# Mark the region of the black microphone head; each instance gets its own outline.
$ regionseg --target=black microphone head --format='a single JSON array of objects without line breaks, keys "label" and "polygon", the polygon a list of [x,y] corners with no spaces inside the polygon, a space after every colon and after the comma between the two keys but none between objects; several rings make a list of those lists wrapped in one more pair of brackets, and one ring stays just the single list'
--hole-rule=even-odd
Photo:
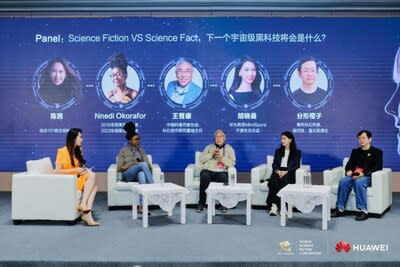
[{"label": "black microphone head", "polygon": [[80,161],[79,167],[84,168],[82,167],[86,167],[86,161],[84,158],[81,163]]}]

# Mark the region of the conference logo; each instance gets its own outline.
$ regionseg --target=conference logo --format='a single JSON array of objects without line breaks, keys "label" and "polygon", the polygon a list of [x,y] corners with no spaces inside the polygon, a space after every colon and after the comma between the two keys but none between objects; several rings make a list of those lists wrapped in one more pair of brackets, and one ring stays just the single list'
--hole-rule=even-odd
[{"label": "conference logo", "polygon": [[286,240],[287,241],[281,241],[279,244],[279,248],[280,246],[281,250],[288,252],[291,252],[291,246],[290,242]]},{"label": "conference logo", "polygon": [[389,251],[389,245],[387,244],[355,244],[351,244],[345,241],[341,240],[342,241],[337,242],[335,248],[338,253],[344,252],[349,253],[350,251],[357,252],[385,252]]},{"label": "conference logo", "polygon": [[337,243],[336,244],[336,248],[335,246],[336,252],[340,253],[338,252],[346,252],[346,253],[350,252],[351,248],[351,247],[350,243],[347,242],[342,240]]}]

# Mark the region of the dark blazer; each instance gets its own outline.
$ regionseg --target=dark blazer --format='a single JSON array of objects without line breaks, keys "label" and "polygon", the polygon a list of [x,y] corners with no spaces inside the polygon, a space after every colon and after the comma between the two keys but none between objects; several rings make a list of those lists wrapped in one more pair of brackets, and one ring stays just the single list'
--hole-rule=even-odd
[{"label": "dark blazer", "polygon": [[363,172],[365,176],[370,176],[374,172],[383,169],[383,151],[375,147],[371,146],[369,150],[362,150],[361,148],[353,149],[350,156],[349,160],[345,167],[346,172],[350,170],[354,172],[357,167],[363,168],[365,172]]},{"label": "dark blazer", "polygon": [[[295,174],[296,170],[300,167],[301,157],[301,153],[300,149],[295,151],[290,151],[287,167],[288,169],[289,181],[292,183],[296,182],[295,181]],[[281,167],[282,156],[279,153],[280,149],[279,147],[277,150],[276,148],[272,167],[273,169],[273,173]]]}]

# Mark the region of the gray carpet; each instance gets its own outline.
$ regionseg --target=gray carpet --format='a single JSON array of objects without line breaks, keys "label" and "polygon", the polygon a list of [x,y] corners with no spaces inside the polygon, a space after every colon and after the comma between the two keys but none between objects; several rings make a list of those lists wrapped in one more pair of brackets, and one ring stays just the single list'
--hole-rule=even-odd
[{"label": "gray carpet", "polygon": [[[280,218],[267,215],[265,211],[260,209],[252,209],[252,226],[245,226],[245,206],[242,202],[237,208],[229,210],[227,214],[217,213],[212,225],[208,225],[206,210],[200,214],[193,209],[187,209],[186,225],[180,225],[179,208],[175,208],[173,216],[169,217],[159,209],[153,209],[149,218],[149,228],[143,229],[141,219],[132,221],[130,210],[118,210],[108,211],[106,204],[106,194],[101,192],[96,199],[95,214],[102,226],[94,228],[86,227],[81,223],[71,226],[62,222],[30,221],[16,226],[11,223],[11,193],[2,192],[0,196],[0,266],[179,266],[334,266],[345,263],[349,266],[375,266],[380,263],[386,266],[400,266],[400,245],[399,234],[400,214],[400,194],[395,194],[392,209],[381,218],[372,218],[363,222],[354,221],[354,214],[341,218],[334,218],[329,222],[327,231],[322,230],[321,210],[319,206],[311,214],[294,213],[293,218],[288,220],[286,227],[280,227]],[[364,251],[336,252],[335,245],[341,240],[364,247],[371,245],[384,244],[388,251]],[[280,241],[288,241],[291,251],[285,251],[280,246]]]}]

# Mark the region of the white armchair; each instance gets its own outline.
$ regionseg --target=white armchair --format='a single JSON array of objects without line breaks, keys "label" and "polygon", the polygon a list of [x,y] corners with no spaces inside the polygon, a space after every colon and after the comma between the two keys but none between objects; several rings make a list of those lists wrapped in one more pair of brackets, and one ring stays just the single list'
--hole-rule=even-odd
[{"label": "white armchair", "polygon": [[[266,199],[269,191],[267,179],[269,179],[272,173],[272,165],[274,157],[267,154],[266,163],[257,166],[251,169],[251,183],[253,191],[252,200],[252,205],[257,206],[266,206]],[[299,169],[296,170],[296,184],[303,184],[305,175],[310,172],[310,165],[301,165]]]},{"label": "white armchair", "polygon": [[[109,211],[115,207],[122,206],[132,206],[132,199],[133,195],[131,191],[131,184],[137,184],[137,182],[121,182],[122,177],[122,173],[117,171],[117,164],[114,163],[110,165],[107,171],[107,197]],[[154,183],[159,183],[160,181],[161,170],[159,164],[152,164],[152,155],[147,155],[150,163],[152,167],[152,172]]]},{"label": "white armchair", "polygon": [[[371,178],[371,187],[368,187],[367,192],[367,202],[368,212],[371,213],[381,215],[387,210],[389,210],[392,204],[392,170],[389,168],[383,168],[382,170],[378,171],[372,173]],[[323,172],[323,184],[331,186],[330,200],[330,204],[333,209],[336,205],[338,187],[340,179],[345,175],[345,167],[349,159],[350,158],[344,158],[343,162],[343,166],[337,167]],[[355,195],[354,190],[352,190],[349,196],[347,204],[345,209],[352,211],[357,211]]]},{"label": "white armchair", "polygon": [[12,213],[11,215],[14,225],[24,220],[60,220],[64,221],[75,222],[80,215],[77,209],[82,194],[76,190],[76,175],[54,174],[53,167],[50,158],[48,157],[38,160],[26,161],[27,172],[13,174],[12,179]]},{"label": "white armchair", "polygon": [[[189,191],[189,194],[187,194],[186,199],[186,204],[190,205],[197,204],[198,204],[199,198],[200,177],[200,173],[202,169],[202,165],[200,162],[199,158],[202,152],[196,150],[195,155],[195,163],[188,164],[185,170],[184,182],[185,186]],[[228,177],[231,177],[231,174],[235,174],[234,175],[237,180],[237,171],[235,167],[229,167],[228,170]],[[230,182],[230,179],[227,180]]]}]

